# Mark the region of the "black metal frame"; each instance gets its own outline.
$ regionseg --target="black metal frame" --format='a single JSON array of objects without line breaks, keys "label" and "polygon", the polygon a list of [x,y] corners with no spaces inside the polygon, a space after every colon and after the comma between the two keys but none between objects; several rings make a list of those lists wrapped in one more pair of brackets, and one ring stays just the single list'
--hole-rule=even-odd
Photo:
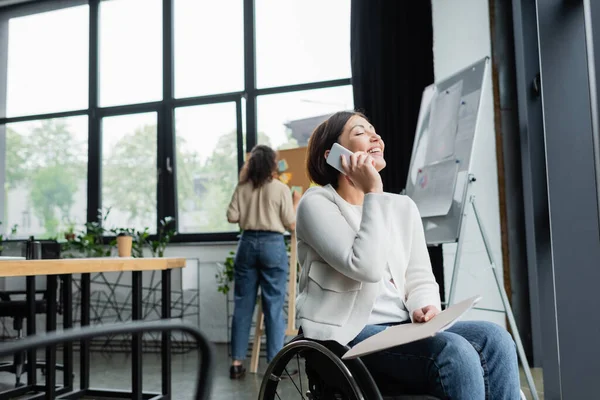
[{"label": "black metal frame", "polygon": [[[38,336],[31,336],[0,348],[0,357],[6,356],[22,351],[34,351],[39,348],[55,349],[57,344],[70,343],[77,340],[89,341],[92,337],[126,334],[131,334],[138,336],[145,332],[159,331],[168,336],[169,332],[178,330],[188,333],[197,341],[199,354],[196,399],[208,399],[210,394],[214,372],[214,347],[203,334],[194,326],[174,320],[162,320],[163,321],[140,322],[132,322],[75,328],[62,331],[54,331]],[[67,392],[63,389],[55,392],[58,397],[48,391],[30,398],[51,398],[74,399],[83,396],[111,396],[111,398],[132,398],[132,392],[111,390],[96,390],[85,387],[78,390]],[[165,392],[163,387],[163,394],[147,393],[134,393],[135,399],[166,399],[171,398],[171,392]],[[46,378],[50,382],[48,374]],[[139,378],[141,382],[141,374]]]},{"label": "black metal frame", "polygon": [[[544,148],[543,116],[539,77],[540,71],[539,48],[537,32],[536,3],[528,0],[515,0],[512,5],[515,60],[518,112],[518,132],[521,157],[521,170],[523,185],[523,202],[527,267],[533,352],[533,362],[535,366],[544,364],[544,350],[542,346],[542,333],[540,293],[542,289],[537,267],[551,264],[551,254],[547,251],[550,240],[548,209],[546,167],[546,158]],[[544,365],[545,370],[553,367]]]},{"label": "black metal frame", "polygon": [[[161,101],[106,107],[100,107],[98,102],[99,86],[99,44],[99,5],[101,0],[53,0],[12,6],[0,9],[0,18],[4,12],[20,15],[25,15],[89,3],[89,103],[87,109],[6,118],[3,114],[5,109],[5,91],[0,84],[0,130],[5,124],[44,119],[78,116],[88,116],[88,177],[87,200],[87,222],[98,221],[98,210],[102,208],[101,189],[101,153],[102,145],[101,122],[104,117],[149,112],[155,112],[157,116],[157,169],[158,173],[157,196],[157,228],[162,219],[168,216],[174,216],[177,224],[177,193],[175,149],[174,114],[177,107],[204,105],[231,102],[236,103],[238,167],[240,169],[244,160],[245,149],[250,149],[257,144],[257,96],[342,86],[351,84],[350,78],[266,88],[256,88],[255,0],[243,0],[244,42],[244,69],[245,85],[243,91],[186,98],[174,98],[174,69],[173,0],[162,0],[163,17],[162,21],[163,27],[163,97]],[[239,232],[224,232],[200,233],[180,234],[174,237],[174,242],[208,242],[235,241]],[[242,99],[245,99],[246,115],[245,121],[242,120]],[[0,81],[6,82],[6,75],[2,81],[4,67],[0,66]],[[243,143],[244,122],[246,130],[246,143]],[[165,168],[168,159],[172,168]]]}]

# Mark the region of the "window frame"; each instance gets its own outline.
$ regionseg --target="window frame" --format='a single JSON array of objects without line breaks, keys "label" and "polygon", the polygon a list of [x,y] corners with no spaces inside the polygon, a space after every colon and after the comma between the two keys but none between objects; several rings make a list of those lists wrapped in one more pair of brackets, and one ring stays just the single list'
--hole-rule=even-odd
[{"label": "window frame", "polygon": [[[244,149],[252,149],[257,144],[257,98],[262,95],[277,94],[350,85],[351,77],[346,78],[258,89],[256,83],[255,0],[243,0],[244,44],[244,87],[243,91],[184,98],[174,98],[174,0],[162,0],[162,42],[163,48],[162,101],[104,107],[99,107],[99,14],[100,0],[53,0],[47,1],[0,7],[0,154],[5,154],[6,150],[4,133],[6,124],[17,122],[84,115],[88,115],[88,161],[87,222],[97,221],[98,210],[102,208],[101,189],[102,142],[101,122],[104,117],[153,112],[157,114],[157,226],[161,226],[159,221],[168,216],[174,217],[177,225],[178,218],[175,146],[175,109],[179,107],[205,105],[232,102],[236,104],[237,150],[237,166],[239,172],[244,160]],[[6,118],[8,36],[8,19],[77,6],[89,4],[89,58],[88,105],[87,109]],[[228,242],[237,240],[239,232],[227,232],[199,233],[178,233],[171,241],[176,243],[195,242]],[[5,165],[0,165],[0,185],[5,179]],[[0,207],[0,220],[4,219],[4,207]],[[242,106],[245,106],[245,121],[243,117]],[[245,132],[246,142],[242,141]]]}]

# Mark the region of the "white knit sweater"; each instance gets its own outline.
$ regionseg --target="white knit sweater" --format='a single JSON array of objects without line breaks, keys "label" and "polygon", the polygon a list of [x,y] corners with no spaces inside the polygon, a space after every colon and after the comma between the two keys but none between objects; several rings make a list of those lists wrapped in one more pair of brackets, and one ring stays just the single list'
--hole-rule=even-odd
[{"label": "white knit sweater", "polygon": [[418,209],[412,200],[405,196],[386,193],[380,194],[366,194],[362,209],[362,216],[329,185],[309,189],[302,198],[298,207],[296,228],[298,245],[298,256],[302,269],[296,306],[298,321],[306,337],[321,340],[334,340],[347,345],[367,324],[376,298],[380,291],[385,266],[389,265],[391,275],[411,317],[414,310],[429,305],[440,307],[439,289],[433,275]]}]

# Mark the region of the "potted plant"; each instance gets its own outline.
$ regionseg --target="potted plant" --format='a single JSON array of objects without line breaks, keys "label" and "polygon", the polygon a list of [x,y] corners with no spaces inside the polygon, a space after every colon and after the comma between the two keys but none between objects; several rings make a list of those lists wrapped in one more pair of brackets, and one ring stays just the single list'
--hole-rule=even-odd
[{"label": "potted plant", "polygon": [[78,232],[74,232],[74,237],[61,245],[61,258],[69,258],[81,256],[89,258],[104,257],[110,256],[111,252],[111,248],[104,245],[104,234],[109,231],[104,228],[110,211],[109,207],[104,214],[101,209],[98,209],[98,221],[89,222],[85,223],[84,228]]},{"label": "potted plant", "polygon": [[66,241],[70,242],[74,241],[76,236],[75,231],[75,224],[74,222],[69,220],[68,222],[67,220],[66,232],[65,230],[64,236]]},{"label": "potted plant", "polygon": [[167,245],[175,234],[175,229],[169,224],[175,219],[168,217],[160,221],[161,226],[156,239],[152,241],[148,226],[140,231],[133,228],[114,228],[109,231],[117,237],[111,241],[110,246],[113,247],[116,245],[120,257],[119,242],[131,242],[131,247],[130,256],[134,258],[144,258],[143,250],[147,244],[149,246],[153,257],[163,257]]}]

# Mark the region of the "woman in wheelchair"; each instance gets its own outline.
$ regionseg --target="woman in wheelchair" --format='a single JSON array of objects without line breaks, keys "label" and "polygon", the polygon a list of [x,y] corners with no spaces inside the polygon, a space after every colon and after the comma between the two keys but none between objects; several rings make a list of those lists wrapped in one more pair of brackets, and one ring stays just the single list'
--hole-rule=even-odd
[{"label": "woman in wheelchair", "polygon": [[[296,228],[299,260],[302,266],[297,303],[297,316],[305,338],[323,341],[334,341],[350,347],[390,326],[407,322],[425,322],[436,316],[441,310],[438,286],[432,272],[420,216],[415,203],[408,197],[384,192],[379,172],[386,166],[383,141],[363,114],[339,111],[316,128],[310,140],[307,158],[307,167],[311,180],[322,186],[309,189],[302,198],[298,207]],[[520,399],[518,363],[515,345],[507,331],[498,325],[486,322],[458,322],[449,329],[433,337],[364,356],[362,360],[375,379],[384,378],[398,383],[410,393],[426,393],[444,399]],[[336,142],[354,153],[348,160],[342,157],[343,175],[327,163],[326,158],[332,146]]]}]

